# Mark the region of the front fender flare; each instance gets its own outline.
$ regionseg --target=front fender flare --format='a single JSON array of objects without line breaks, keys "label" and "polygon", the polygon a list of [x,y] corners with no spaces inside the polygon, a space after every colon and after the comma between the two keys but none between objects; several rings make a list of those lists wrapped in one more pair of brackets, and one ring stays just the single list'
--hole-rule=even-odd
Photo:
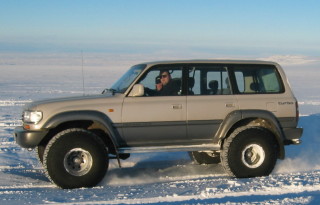
[{"label": "front fender flare", "polygon": [[117,131],[117,130],[113,128],[111,119],[105,114],[101,112],[97,111],[89,110],[85,110],[81,111],[73,111],[63,112],[55,115],[48,120],[43,126],[43,128],[50,129],[54,128],[58,126],[63,123],[68,122],[80,120],[86,120],[100,123],[100,124],[106,128],[106,131],[109,136],[113,146],[114,146],[117,158],[118,158],[119,165],[121,166],[120,163],[118,149],[117,149],[119,146],[118,139],[120,139],[120,135]]}]

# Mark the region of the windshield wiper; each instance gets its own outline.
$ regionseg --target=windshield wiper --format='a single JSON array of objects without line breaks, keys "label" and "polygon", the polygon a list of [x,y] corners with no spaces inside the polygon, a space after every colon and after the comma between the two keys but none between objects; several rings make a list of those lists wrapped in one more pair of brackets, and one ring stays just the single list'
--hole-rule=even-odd
[{"label": "windshield wiper", "polygon": [[104,89],[102,93],[102,94],[111,93],[113,96],[116,92],[116,90],[115,89],[111,89],[107,88],[108,89]]}]

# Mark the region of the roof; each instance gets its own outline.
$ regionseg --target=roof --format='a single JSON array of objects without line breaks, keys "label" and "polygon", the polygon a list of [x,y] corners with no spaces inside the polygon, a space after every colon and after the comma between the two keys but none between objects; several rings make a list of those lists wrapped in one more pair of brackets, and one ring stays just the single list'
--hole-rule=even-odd
[{"label": "roof", "polygon": [[163,64],[208,64],[212,63],[223,64],[265,64],[274,65],[278,65],[277,63],[269,61],[255,60],[235,60],[219,59],[209,60],[211,59],[206,59],[200,60],[202,59],[198,59],[194,60],[177,60],[159,61],[154,61],[141,63],[144,64],[152,65]]}]

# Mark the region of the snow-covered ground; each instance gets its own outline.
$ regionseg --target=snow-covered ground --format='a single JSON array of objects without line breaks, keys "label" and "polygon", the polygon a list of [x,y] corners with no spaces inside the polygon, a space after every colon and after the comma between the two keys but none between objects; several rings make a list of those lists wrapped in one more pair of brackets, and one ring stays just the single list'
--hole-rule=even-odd
[{"label": "snow-covered ground", "polygon": [[[319,61],[309,61],[298,64],[292,64],[284,62],[284,67],[300,105],[300,119],[299,126],[304,127],[303,144],[296,146],[286,146],[287,155],[285,160],[279,160],[274,171],[270,176],[246,179],[229,178],[220,165],[197,165],[191,162],[187,153],[169,153],[135,154],[123,163],[123,168],[118,168],[116,161],[111,161],[110,168],[103,181],[96,187],[71,190],[64,190],[57,188],[45,177],[42,167],[36,160],[35,153],[21,148],[15,144],[12,134],[15,126],[21,124],[20,117],[23,106],[32,100],[73,95],[81,95],[83,91],[82,86],[81,67],[64,65],[50,66],[41,66],[0,64],[0,204],[139,204],[143,203],[158,204],[218,204],[222,203],[235,204],[320,204],[320,135],[320,82]],[[99,65],[85,67],[85,93],[99,93],[106,87],[110,86],[127,68],[127,64],[123,63],[118,67],[106,67]]]}]

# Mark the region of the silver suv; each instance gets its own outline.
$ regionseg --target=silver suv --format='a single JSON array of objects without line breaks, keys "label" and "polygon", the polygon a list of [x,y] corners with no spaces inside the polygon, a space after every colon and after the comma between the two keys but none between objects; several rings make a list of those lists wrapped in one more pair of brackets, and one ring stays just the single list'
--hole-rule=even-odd
[{"label": "silver suv", "polygon": [[108,168],[109,159],[116,158],[121,168],[120,159],[126,159],[133,153],[181,151],[187,151],[195,162],[202,164],[221,163],[228,174],[235,177],[250,177],[270,175],[277,161],[285,157],[284,145],[299,144],[302,131],[297,125],[299,114],[297,101],[292,92],[282,68],[277,63],[261,61],[197,60],[195,61],[171,61],[143,63],[132,67],[109,89],[104,90],[100,95],[47,100],[34,102],[27,106],[23,114],[23,126],[15,128],[16,143],[25,148],[36,148],[39,159],[42,163],[50,180],[61,188],[91,187],[97,185],[103,178]]}]

